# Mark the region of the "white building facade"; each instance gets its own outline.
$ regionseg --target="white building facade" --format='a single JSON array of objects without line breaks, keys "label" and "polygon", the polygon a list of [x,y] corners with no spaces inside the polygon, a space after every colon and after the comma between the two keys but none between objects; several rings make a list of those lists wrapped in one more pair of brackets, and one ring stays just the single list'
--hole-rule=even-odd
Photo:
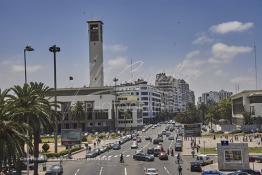
[{"label": "white building facade", "polygon": [[250,117],[262,117],[262,90],[246,90],[239,93],[235,94],[231,96],[232,102],[232,110],[233,124],[240,125],[244,125],[244,121],[245,122],[243,113],[247,112],[248,113],[252,116]]}]

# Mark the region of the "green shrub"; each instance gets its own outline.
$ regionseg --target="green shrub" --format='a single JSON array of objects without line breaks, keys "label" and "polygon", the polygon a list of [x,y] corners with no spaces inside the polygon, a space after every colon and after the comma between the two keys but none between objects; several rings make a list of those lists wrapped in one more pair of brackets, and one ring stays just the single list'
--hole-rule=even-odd
[{"label": "green shrub", "polygon": [[[69,149],[65,149],[67,150],[64,150],[58,153],[43,153],[44,156],[45,154],[47,158],[55,157],[58,158],[61,156],[67,155],[69,153]],[[71,149],[71,153],[75,152],[83,148],[79,147],[75,147]]]}]

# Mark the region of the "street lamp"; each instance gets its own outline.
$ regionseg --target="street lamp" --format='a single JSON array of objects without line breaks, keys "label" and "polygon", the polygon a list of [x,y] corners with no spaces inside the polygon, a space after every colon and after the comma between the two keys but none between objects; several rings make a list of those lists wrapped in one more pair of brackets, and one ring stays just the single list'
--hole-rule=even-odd
[{"label": "street lamp", "polygon": [[[60,52],[60,48],[55,45],[54,45],[50,47],[49,46],[49,51],[53,53],[54,57],[54,89],[55,105],[55,112],[57,112],[57,98],[56,91],[57,87],[56,72],[56,53],[59,52]],[[57,131],[58,133],[57,119],[55,119],[55,127],[54,131],[55,137],[55,153],[57,153]]]},{"label": "street lamp", "polygon": [[[25,73],[24,71],[25,77],[25,84],[27,84],[27,73],[26,69],[27,71],[26,66],[26,52],[34,51],[34,49],[30,46],[26,46],[24,49],[24,61],[25,71],[24,69]],[[27,153],[27,175],[29,175],[29,146],[27,143],[26,147],[27,151],[26,149]],[[27,123],[29,126],[29,118],[27,115]],[[29,132],[27,129],[27,135],[29,139]]]},{"label": "street lamp", "polygon": [[[113,79],[114,84],[115,82],[114,86],[115,96],[114,106],[115,112],[114,119],[114,123],[116,126],[116,119],[117,114],[116,103],[117,99],[116,88],[116,84],[118,80],[116,77],[114,78]],[[116,127],[115,125],[114,129],[116,129]]]},{"label": "street lamp", "polygon": [[27,71],[26,66],[26,52],[29,51],[27,52],[34,51],[34,49],[30,46],[26,46],[24,49],[24,59],[25,73],[25,84],[27,84],[27,74],[26,69]]}]

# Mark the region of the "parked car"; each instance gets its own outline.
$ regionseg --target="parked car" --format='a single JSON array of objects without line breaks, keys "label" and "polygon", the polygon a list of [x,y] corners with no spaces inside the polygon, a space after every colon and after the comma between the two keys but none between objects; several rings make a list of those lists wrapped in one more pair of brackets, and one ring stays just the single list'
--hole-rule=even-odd
[{"label": "parked car", "polygon": [[101,153],[101,152],[100,148],[95,148],[97,149],[92,150],[98,154],[96,155],[100,155]]},{"label": "parked car", "polygon": [[88,152],[86,154],[86,158],[94,158],[98,155],[97,152],[93,151]]},{"label": "parked car", "polygon": [[46,171],[45,175],[62,175],[63,173],[63,168],[61,164],[55,164],[57,165],[53,165]]},{"label": "parked car", "polygon": [[114,150],[118,150],[122,148],[121,147],[120,144],[115,143],[115,144],[112,145],[112,149]]},{"label": "parked car", "polygon": [[168,156],[166,152],[160,152],[160,154],[158,156],[160,160],[168,160]]},{"label": "parked car", "polygon": [[250,175],[260,175],[262,174],[258,171],[257,171],[250,169],[243,169],[236,172],[242,173],[246,173]]},{"label": "parked car", "polygon": [[191,162],[191,169],[190,167],[191,172],[202,172],[202,168],[200,163],[197,161],[193,161],[195,162]]},{"label": "parked car", "polygon": [[250,174],[243,172],[233,172],[231,173],[226,174],[228,175],[250,175]]},{"label": "parked car", "polygon": [[142,161],[154,161],[154,156],[152,155],[147,154],[143,153],[138,153],[134,155],[133,156],[134,161],[135,160]]},{"label": "parked car", "polygon": [[143,171],[145,171],[145,175],[158,175],[158,170],[155,168],[147,168]]},{"label": "parked car", "polygon": [[219,171],[215,170],[204,170],[202,173],[202,175],[225,175]]},{"label": "parked car", "polygon": [[201,155],[197,155],[196,158],[197,162],[198,160],[201,165],[201,166],[210,165],[208,164],[213,164],[213,158],[212,160],[209,156],[202,154]]}]

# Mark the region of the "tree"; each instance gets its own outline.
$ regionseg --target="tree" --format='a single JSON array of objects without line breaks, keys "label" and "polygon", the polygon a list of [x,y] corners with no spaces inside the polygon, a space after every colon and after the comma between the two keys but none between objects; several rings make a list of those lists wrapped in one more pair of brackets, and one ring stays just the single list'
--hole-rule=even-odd
[{"label": "tree", "polygon": [[[42,83],[31,83],[29,84],[25,84],[21,87],[22,86],[15,86],[11,89],[13,94],[10,98],[9,102],[14,108],[14,115],[18,122],[27,122],[32,129],[31,136],[33,135],[34,155],[35,159],[39,157],[40,128],[46,129],[50,129],[54,124],[53,116],[51,116],[52,112],[51,108],[52,104],[48,101],[47,97],[51,89]],[[38,173],[38,162],[34,160],[34,174],[37,175]]]},{"label": "tree", "polygon": [[80,125],[80,121],[85,119],[85,114],[84,110],[83,103],[79,101],[78,100],[74,106],[72,106],[71,111],[73,119],[73,120],[77,121],[77,127],[80,128],[81,128]]},{"label": "tree", "polygon": [[231,124],[232,122],[232,103],[231,99],[228,98],[228,99],[221,100],[218,104],[218,110],[220,117],[220,119],[224,119],[230,121]]},{"label": "tree", "polygon": [[28,144],[31,149],[32,145],[31,142],[26,135],[26,130],[28,129],[28,125],[23,124],[25,123],[20,123],[15,120],[14,120],[13,116],[12,107],[7,102],[8,97],[9,99],[9,90],[7,90],[1,91],[1,88],[0,90],[0,172],[2,168],[2,167],[8,165],[15,163],[17,159],[23,156],[24,156],[24,143]]}]

